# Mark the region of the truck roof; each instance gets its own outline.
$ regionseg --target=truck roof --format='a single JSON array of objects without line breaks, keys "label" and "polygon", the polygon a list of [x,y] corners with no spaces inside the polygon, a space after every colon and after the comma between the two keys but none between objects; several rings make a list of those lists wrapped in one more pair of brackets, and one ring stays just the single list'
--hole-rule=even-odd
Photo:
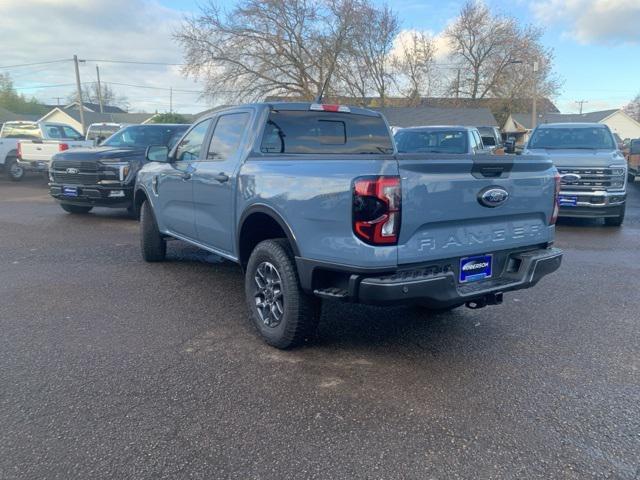
[{"label": "truck roof", "polygon": [[[266,108],[272,110],[305,111],[313,111],[312,105],[320,105],[314,102],[259,102],[255,103],[247,104],[225,107],[214,111],[204,117],[215,115],[219,113],[245,107]],[[340,113],[349,113],[377,117],[382,117],[381,113],[373,110],[347,105],[339,105],[348,108],[348,112],[337,112]],[[320,104],[323,105],[330,105],[328,104]]]},{"label": "truck roof", "polygon": [[423,126],[401,127],[397,130],[449,130],[453,129],[460,130],[474,130],[478,127],[463,126],[459,125],[437,125],[435,126]]},{"label": "truck roof", "polygon": [[552,128],[565,128],[569,127],[574,128],[595,128],[593,127],[607,128],[606,125],[600,123],[594,122],[587,123],[581,122],[567,122],[563,123],[546,123],[538,125],[539,127]]}]

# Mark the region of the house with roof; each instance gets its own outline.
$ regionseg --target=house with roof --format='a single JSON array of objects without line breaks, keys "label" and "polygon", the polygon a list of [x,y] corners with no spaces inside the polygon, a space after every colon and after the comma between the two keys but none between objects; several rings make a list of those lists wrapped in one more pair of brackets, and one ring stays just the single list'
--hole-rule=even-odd
[{"label": "house with roof", "polygon": [[[88,102],[83,102],[83,110],[86,112],[91,112],[100,113],[101,109],[99,104]],[[59,108],[66,110],[71,109],[78,110],[78,101],[74,101],[70,103],[65,105],[44,105],[50,109]],[[127,113],[127,111],[119,107],[110,105],[103,105],[102,109],[102,113]]]},{"label": "house with roof", "polygon": [[[607,125],[613,133],[618,135],[621,139],[634,138],[640,138],[640,123],[620,109],[611,109],[609,110],[597,111],[579,114],[543,113],[539,114],[537,124],[552,123],[599,123]],[[520,145],[526,143],[532,128],[532,123],[531,114],[511,114],[507,119],[503,127],[505,135],[516,138],[516,143]]]},{"label": "house with roof", "polygon": [[[101,113],[89,111],[83,111],[85,126],[86,128],[93,123],[141,124],[149,123],[156,114],[146,113],[121,113],[117,112],[113,113]],[[56,107],[39,119],[43,121],[62,123],[71,126],[80,132],[82,128],[79,109],[75,108],[66,108]]]},{"label": "house with roof", "polygon": [[396,107],[372,108],[385,116],[390,126],[395,127],[430,126],[445,125],[468,126],[474,127],[487,126],[498,126],[498,123],[489,108],[444,108],[416,106],[418,107]]}]

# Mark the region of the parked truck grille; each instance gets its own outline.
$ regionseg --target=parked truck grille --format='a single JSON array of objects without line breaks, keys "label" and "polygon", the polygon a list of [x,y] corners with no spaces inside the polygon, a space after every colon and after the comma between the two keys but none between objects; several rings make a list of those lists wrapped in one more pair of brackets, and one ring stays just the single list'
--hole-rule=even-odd
[{"label": "parked truck grille", "polygon": [[54,183],[78,185],[96,185],[102,180],[118,180],[118,172],[114,170],[102,168],[98,163],[94,162],[70,161],[56,161],[52,163],[51,173]]},{"label": "parked truck grille", "polygon": [[611,168],[559,168],[558,170],[561,175],[570,174],[575,174],[580,176],[580,180],[571,183],[562,181],[562,191],[588,192],[607,190],[622,190],[624,183],[624,176],[614,176]]}]

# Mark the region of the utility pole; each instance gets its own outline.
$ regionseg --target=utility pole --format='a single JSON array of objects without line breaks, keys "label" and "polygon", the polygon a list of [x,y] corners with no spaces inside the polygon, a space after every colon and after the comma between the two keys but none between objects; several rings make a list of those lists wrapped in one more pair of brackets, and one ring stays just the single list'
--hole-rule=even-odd
[{"label": "utility pole", "polygon": [[537,74],[539,66],[538,61],[533,61],[533,72],[532,79],[533,83],[532,96],[532,113],[531,117],[532,131],[537,125]]},{"label": "utility pole", "polygon": [[460,90],[460,82],[461,70],[459,67],[457,70],[456,90],[456,96],[457,100],[459,98]]},{"label": "utility pole", "polygon": [[81,84],[80,79],[78,59],[77,55],[74,55],[73,60],[74,60],[76,81],[77,87],[77,98],[80,117],[82,131],[80,132],[84,135],[86,133],[85,129],[84,112],[82,96]]},{"label": "utility pole", "polygon": [[171,114],[173,109],[172,106],[172,87],[170,87],[170,112]]},{"label": "utility pole", "polygon": [[583,104],[587,103],[589,102],[585,100],[581,100],[579,101],[575,101],[575,103],[579,104],[579,114],[582,114],[583,112]]},{"label": "utility pole", "polygon": [[97,81],[97,89],[98,97],[99,101],[100,113],[104,113],[102,96],[101,87],[100,74],[99,67],[100,66],[96,65]]}]

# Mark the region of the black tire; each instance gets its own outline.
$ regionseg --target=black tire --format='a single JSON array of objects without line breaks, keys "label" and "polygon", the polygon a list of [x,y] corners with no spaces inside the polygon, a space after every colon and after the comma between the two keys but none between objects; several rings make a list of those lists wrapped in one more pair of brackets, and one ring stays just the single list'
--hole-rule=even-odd
[{"label": "black tire", "polygon": [[94,207],[90,206],[86,206],[74,205],[65,203],[61,203],[60,205],[62,209],[69,213],[74,214],[85,214],[89,213],[92,209]]},{"label": "black tire", "polygon": [[166,240],[159,231],[153,211],[149,203],[145,201],[142,206],[141,210],[140,225],[141,234],[140,237],[142,258],[147,262],[160,262],[166,259]]},{"label": "black tire", "polygon": [[636,175],[630,172],[628,172],[628,183],[634,183],[636,178]]},{"label": "black tire", "polygon": [[616,217],[605,217],[604,221],[606,226],[616,227],[620,227],[623,223],[625,214],[626,206],[626,205],[621,208],[620,215]]},{"label": "black tire", "polygon": [[15,157],[7,157],[5,164],[5,170],[10,180],[16,182],[21,181],[24,177],[26,173],[24,169],[19,165]]},{"label": "black tire", "polygon": [[[299,280],[290,245],[285,239],[273,239],[260,242],[251,253],[245,273],[245,288],[246,300],[252,322],[266,343],[277,348],[284,349],[298,346],[314,334],[318,324],[320,309],[320,302],[318,298],[308,295],[302,291]],[[259,281],[265,286],[260,288]]]}]

